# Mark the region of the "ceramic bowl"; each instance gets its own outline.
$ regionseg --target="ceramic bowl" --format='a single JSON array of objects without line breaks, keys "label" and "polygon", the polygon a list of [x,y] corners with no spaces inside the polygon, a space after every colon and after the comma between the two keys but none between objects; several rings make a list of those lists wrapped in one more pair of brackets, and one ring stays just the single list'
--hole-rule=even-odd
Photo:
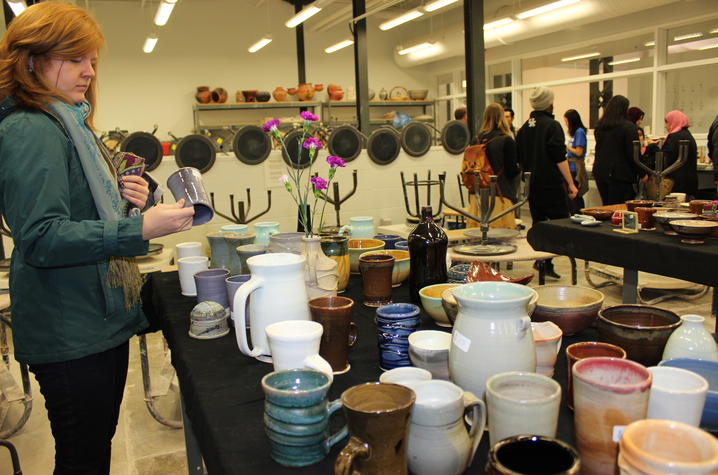
[{"label": "ceramic bowl", "polygon": [[684,220],[681,219],[677,220],[673,220],[669,222],[670,227],[679,235],[682,237],[681,242],[689,244],[702,244],[707,236],[708,236],[718,227],[718,223],[705,220],[694,219]]},{"label": "ceramic bowl", "polygon": [[607,342],[623,348],[627,354],[627,358],[648,366],[654,366],[660,361],[667,341],[671,334],[682,322],[679,316],[673,312],[655,307],[640,305],[629,305],[625,304],[605,308],[599,311],[597,323],[599,341]]},{"label": "ceramic bowl", "polygon": [[672,235],[678,234],[670,227],[669,223],[674,220],[689,220],[697,218],[697,215],[691,213],[679,211],[663,211],[661,212],[657,212],[653,215],[655,220],[659,225],[665,234]]},{"label": "ceramic bowl", "polygon": [[372,254],[389,255],[395,258],[392,275],[392,287],[398,287],[409,276],[410,270],[410,260],[408,251],[396,249],[379,249],[381,250],[370,251],[360,254],[360,258],[366,255]]},{"label": "ceramic bowl", "polygon": [[581,213],[590,216],[598,220],[609,220],[613,214],[614,210],[608,209],[584,209]]},{"label": "ceramic bowl", "polygon": [[558,325],[564,333],[569,335],[582,331],[590,326],[595,321],[597,314],[603,303],[605,297],[599,290],[578,286],[545,285],[535,288],[539,296],[537,305],[531,319],[535,321],[550,321]]},{"label": "ceramic bowl", "polygon": [[649,207],[653,206],[654,201],[650,200],[629,200],[625,202],[627,210],[633,212],[635,211],[635,208],[640,207]]},{"label": "ceramic bowl", "polygon": [[401,241],[397,241],[395,244],[395,248],[397,249],[404,250],[408,251],[408,242],[407,240],[403,240]]},{"label": "ceramic bowl", "polygon": [[418,100],[422,101],[425,100],[428,95],[429,91],[428,89],[424,89],[420,90],[409,90],[409,95],[412,100]]},{"label": "ceramic bowl", "polygon": [[679,368],[691,371],[705,378],[708,382],[709,388],[701,419],[700,426],[705,429],[712,431],[718,431],[718,362],[683,358],[678,359],[673,359],[660,362],[658,366],[665,366]]},{"label": "ceramic bowl", "polygon": [[408,366],[396,368],[386,371],[380,375],[379,381],[382,383],[393,383],[407,386],[420,382],[432,380],[432,374],[427,370],[420,368]]},{"label": "ceramic bowl", "polygon": [[348,239],[348,250],[350,258],[350,271],[353,273],[359,273],[359,259],[360,255],[369,251],[374,251],[383,249],[385,245],[384,241],[369,238],[365,239]]},{"label": "ceramic bowl", "polygon": [[458,304],[456,300],[453,295],[453,288],[446,288],[441,294],[442,301],[442,305],[447,316],[452,326],[454,325],[458,311]]},{"label": "ceramic bowl", "polygon": [[448,281],[451,283],[465,283],[471,264],[466,263],[462,263],[453,266],[449,268],[447,275],[448,275]]},{"label": "ceramic bowl", "polygon": [[501,273],[495,269],[489,264],[481,261],[476,261],[471,264],[466,277],[466,282],[494,281],[515,283],[525,285],[529,283],[535,274],[530,274],[516,278],[511,278]]},{"label": "ceramic bowl", "polygon": [[433,330],[421,330],[410,334],[408,338],[409,344],[409,355],[412,362],[416,367],[424,369],[430,372],[434,378],[448,380],[449,376],[448,358],[451,341],[451,333]]},{"label": "ceramic bowl", "polygon": [[424,310],[430,315],[437,325],[444,327],[451,327],[452,325],[443,307],[441,295],[444,290],[462,285],[463,284],[449,283],[442,283],[423,287],[419,292],[421,303]]}]

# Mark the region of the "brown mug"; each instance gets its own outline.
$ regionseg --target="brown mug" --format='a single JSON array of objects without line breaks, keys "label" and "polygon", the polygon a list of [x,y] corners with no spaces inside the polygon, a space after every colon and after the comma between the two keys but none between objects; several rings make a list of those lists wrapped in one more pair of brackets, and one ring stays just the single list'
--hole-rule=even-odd
[{"label": "brown mug", "polygon": [[625,351],[618,346],[612,344],[601,342],[579,342],[568,346],[566,349],[566,358],[568,370],[567,375],[566,401],[569,408],[573,409],[573,392],[572,369],[575,363],[582,359],[590,357],[612,357],[622,359],[626,359],[627,355]]},{"label": "brown mug", "polygon": [[412,408],[415,401],[415,393],[407,387],[397,384],[373,382],[354,386],[343,392],[341,398],[348,424],[350,435],[349,441],[337,457],[334,468],[335,475],[349,475],[354,473],[404,475],[408,473],[406,454],[408,425]]},{"label": "brown mug", "polygon": [[362,254],[359,259],[359,269],[362,276],[362,284],[364,303],[365,306],[376,307],[392,303],[392,281],[393,269],[395,260],[394,256],[368,253],[370,254]]},{"label": "brown mug", "polygon": [[700,216],[702,215],[704,210],[709,209],[712,202],[708,200],[693,200],[689,202],[689,206],[690,212]]},{"label": "brown mug", "polygon": [[653,215],[658,211],[658,208],[652,207],[637,207],[635,209],[637,213],[639,222],[641,229],[646,230],[651,230],[655,229],[656,225],[656,221]]},{"label": "brown mug", "polygon": [[313,320],[321,324],[323,328],[323,332],[320,345],[319,355],[329,362],[335,375],[349,372],[348,350],[356,345],[357,338],[357,327],[351,320],[354,301],[349,298],[337,296],[315,298],[309,301],[310,312]]}]

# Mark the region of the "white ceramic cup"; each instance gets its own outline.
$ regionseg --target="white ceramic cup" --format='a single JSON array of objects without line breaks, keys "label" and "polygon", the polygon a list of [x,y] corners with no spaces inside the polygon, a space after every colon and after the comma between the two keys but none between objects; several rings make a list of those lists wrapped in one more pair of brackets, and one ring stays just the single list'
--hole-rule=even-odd
[{"label": "white ceramic cup", "polygon": [[427,381],[432,379],[432,374],[428,371],[424,369],[413,367],[399,367],[385,372],[381,374],[379,380],[383,383],[393,383],[411,387],[410,386],[413,384],[420,382]]},{"label": "white ceramic cup", "polygon": [[332,381],[333,371],[329,363],[319,355],[319,350],[323,328],[321,324],[313,321],[299,320],[286,320],[267,325],[265,330],[272,357],[272,361],[275,371],[299,368],[307,368],[316,370],[327,374]]},{"label": "white ceramic cup", "polygon": [[199,257],[203,256],[202,243],[194,241],[196,242],[184,242],[177,244],[175,248],[176,252],[176,260],[186,257]]},{"label": "white ceramic cup", "polygon": [[554,375],[554,369],[558,353],[561,347],[562,339],[562,331],[557,325],[549,321],[544,322],[533,322],[531,323],[536,352],[536,373],[551,377]]},{"label": "white ceramic cup", "polygon": [[194,274],[197,272],[208,269],[209,259],[205,256],[191,256],[178,259],[178,271],[182,295],[187,296],[196,296],[197,292],[194,278]]},{"label": "white ceramic cup", "polygon": [[650,391],[647,416],[648,419],[665,419],[681,422],[698,427],[701,419],[709,385],[705,378],[691,371],[683,369],[664,366],[648,367],[653,379]]},{"label": "white ceramic cup", "polygon": [[412,362],[415,366],[429,371],[435,379],[449,380],[448,356],[451,343],[451,333],[433,330],[422,330],[411,333],[408,338],[409,344],[409,355]]},{"label": "white ceramic cup", "polygon": [[561,388],[559,384],[549,377],[534,373],[522,372],[506,372],[494,375],[487,380],[486,387],[486,398],[489,417],[489,429],[491,446],[503,439],[511,436],[525,434],[542,435],[554,438],[556,434],[561,396]]}]

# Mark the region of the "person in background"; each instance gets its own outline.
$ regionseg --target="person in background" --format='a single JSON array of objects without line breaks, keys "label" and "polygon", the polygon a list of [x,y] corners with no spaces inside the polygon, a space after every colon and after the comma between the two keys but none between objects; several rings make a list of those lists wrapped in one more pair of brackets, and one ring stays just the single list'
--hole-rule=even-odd
[{"label": "person in background", "polygon": [[569,209],[571,214],[578,214],[585,205],[583,197],[589,189],[588,175],[585,164],[585,159],[587,151],[587,143],[586,128],[583,123],[579,113],[574,109],[568,109],[564,115],[564,122],[571,138],[567,146],[567,157],[569,161],[569,169],[578,189],[578,194],[575,199],[569,200]]},{"label": "person in background", "polygon": [[718,184],[718,115],[717,115],[709,128],[707,139],[708,156],[712,160],[714,169],[714,183]]},{"label": "person in background", "polygon": [[637,127],[641,127],[645,114],[640,108],[634,106],[628,109],[627,114],[628,120],[635,124]]},{"label": "person in background", "polygon": [[510,130],[514,139],[516,136],[516,130],[513,124],[515,114],[512,108],[507,108],[505,109],[504,110],[504,117],[508,124]]},{"label": "person in background", "polygon": [[698,188],[697,165],[697,145],[694,138],[689,130],[689,119],[684,113],[678,110],[672,110],[665,117],[665,124],[668,134],[660,149],[664,152],[664,167],[668,167],[679,159],[679,143],[684,140],[688,141],[687,159],[684,165],[672,173],[666,176],[674,182],[671,191],[687,193],[687,200],[695,198]]},{"label": "person in background", "polygon": [[[578,191],[572,179],[566,155],[565,137],[562,126],[554,119],[553,112],[554,93],[545,87],[538,87],[531,92],[530,103],[533,109],[529,118],[517,132],[517,150],[519,163],[524,172],[532,172],[530,185],[529,202],[531,216],[534,223],[552,219],[568,218],[569,214],[567,198],[572,199],[577,196]],[[546,261],[546,276],[557,279],[561,278],[555,271],[551,259]]]},{"label": "person in background", "polygon": [[627,114],[629,103],[628,99],[621,95],[615,95],[608,101],[604,113],[599,120],[594,133],[596,142],[593,172],[603,205],[620,204],[635,198],[637,185],[641,176],[643,180],[647,180],[648,176],[643,174],[641,169],[633,160],[633,142],[638,140],[637,126],[628,119]]},{"label": "person in background", "polygon": [[454,112],[454,119],[464,123],[464,124],[468,124],[468,119],[467,110],[466,106],[461,106],[457,108],[456,108]]},{"label": "person in background", "polygon": [[0,43],[0,210],[12,231],[13,243],[10,277],[14,352],[16,360],[27,364],[40,385],[55,442],[55,475],[110,474],[111,442],[116,427],[128,369],[129,339],[149,325],[140,307],[141,276],[133,257],[147,254],[148,240],[191,228],[193,207],[183,208],[184,202],[156,205],[138,216],[127,217],[127,206],[143,209],[148,201],[148,183],[139,176],[118,176],[107,151],[94,134],[92,120],[96,105],[98,51],[105,40],[95,20],[84,9],[65,2],[48,1],[34,4],[11,21]]}]

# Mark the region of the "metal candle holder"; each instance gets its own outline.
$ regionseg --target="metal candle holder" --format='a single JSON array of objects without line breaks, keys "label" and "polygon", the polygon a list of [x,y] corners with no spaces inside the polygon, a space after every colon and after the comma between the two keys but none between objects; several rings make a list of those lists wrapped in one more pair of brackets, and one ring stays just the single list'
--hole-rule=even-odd
[{"label": "metal candle holder", "polygon": [[[426,198],[427,203],[426,206],[431,206],[431,189],[432,185],[438,185],[442,190],[442,184],[445,178],[445,173],[439,174],[439,180],[431,180],[431,172],[430,169],[427,173],[427,180],[418,180],[417,172],[413,174],[413,181],[405,181],[404,172],[400,172],[405,205],[408,214],[414,218],[419,218],[421,214],[421,210],[422,206],[420,202],[419,193],[419,188],[424,185],[427,189]],[[407,186],[414,186],[414,193],[416,212],[412,212],[409,202],[407,191]],[[441,212],[443,200],[440,200],[439,207],[436,213],[432,214],[434,219],[441,215]]]},{"label": "metal candle holder", "polygon": [[664,154],[661,150],[655,153],[655,169],[651,169],[640,161],[640,141],[633,141],[633,159],[636,164],[650,175],[654,177],[656,182],[656,191],[655,200],[660,202],[661,183],[664,177],[674,172],[685,164],[687,160],[689,140],[681,140],[679,143],[679,152],[678,159],[666,169],[663,169],[664,165]]},{"label": "metal candle holder", "polygon": [[321,198],[327,202],[333,205],[335,210],[336,216],[336,225],[341,227],[340,218],[340,211],[341,205],[348,199],[353,196],[356,191],[358,182],[357,174],[357,170],[353,170],[352,176],[353,182],[353,188],[348,194],[341,198],[339,192],[339,183],[334,181],[333,186],[333,198],[330,198],[325,192],[321,191]]},{"label": "metal candle holder", "polygon": [[229,195],[231,210],[231,216],[222,213],[215,207],[214,193],[210,192],[211,203],[215,213],[231,222],[238,224],[247,224],[266,214],[271,208],[271,190],[267,190],[268,205],[266,209],[253,217],[249,218],[247,216],[251,208],[251,193],[250,188],[246,188],[247,198],[247,206],[245,211],[245,206],[244,201],[237,201],[237,209],[235,209],[235,203],[234,194]]}]

